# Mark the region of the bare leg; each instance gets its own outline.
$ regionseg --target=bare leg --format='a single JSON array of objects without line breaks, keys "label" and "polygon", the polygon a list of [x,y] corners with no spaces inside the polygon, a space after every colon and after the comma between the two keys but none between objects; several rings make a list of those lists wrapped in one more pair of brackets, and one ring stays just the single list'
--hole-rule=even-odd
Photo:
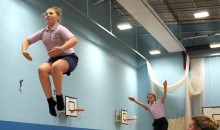
[{"label": "bare leg", "polygon": [[51,74],[53,78],[54,85],[56,89],[56,93],[57,95],[61,95],[62,93],[62,85],[63,77],[63,73],[67,72],[69,68],[69,66],[67,61],[63,59],[59,59],[61,60],[58,60],[52,64],[52,69]]},{"label": "bare leg", "polygon": [[62,94],[62,87],[63,77],[63,73],[67,72],[69,68],[68,62],[67,61],[63,59],[60,59],[58,60],[52,64],[51,74],[53,78],[54,85],[56,89],[57,106],[58,111],[59,110],[63,110],[64,108],[64,104]]},{"label": "bare leg", "polygon": [[39,68],[38,71],[39,77],[41,84],[42,87],[47,98],[48,103],[49,107],[49,111],[52,116],[57,116],[55,108],[56,104],[56,103],[53,98],[52,95],[51,89],[51,85],[50,81],[49,76],[51,73],[51,63],[45,62],[47,63],[43,63]]},{"label": "bare leg", "polygon": [[52,97],[51,86],[51,85],[50,81],[49,76],[51,73],[51,63],[46,62],[44,63],[39,67],[38,71],[39,77],[41,84],[42,87],[47,98],[47,99],[51,97]]}]

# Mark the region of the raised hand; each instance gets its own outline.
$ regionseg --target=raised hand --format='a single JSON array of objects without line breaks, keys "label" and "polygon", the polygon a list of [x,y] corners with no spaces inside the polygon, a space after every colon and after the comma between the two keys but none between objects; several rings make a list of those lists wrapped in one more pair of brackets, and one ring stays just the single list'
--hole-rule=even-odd
[{"label": "raised hand", "polygon": [[164,102],[167,94],[167,80],[165,80],[163,84],[164,88],[164,94],[161,99],[162,102]]},{"label": "raised hand", "polygon": [[164,87],[167,87],[167,80],[165,80],[163,84]]}]

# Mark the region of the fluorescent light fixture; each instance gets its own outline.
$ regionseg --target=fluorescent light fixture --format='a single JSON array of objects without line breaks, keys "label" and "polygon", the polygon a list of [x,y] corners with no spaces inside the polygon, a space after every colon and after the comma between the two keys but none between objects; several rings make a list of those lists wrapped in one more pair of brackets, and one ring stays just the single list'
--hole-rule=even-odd
[{"label": "fluorescent light fixture", "polygon": [[210,16],[208,15],[210,14],[206,11],[199,11],[201,12],[194,13],[194,17],[197,18],[201,18]]},{"label": "fluorescent light fixture", "polygon": [[156,49],[152,50],[151,50],[148,52],[152,55],[155,55],[160,54],[160,51]]},{"label": "fluorescent light fixture", "polygon": [[219,56],[220,54],[220,53],[217,53],[213,54],[209,54],[212,56]]},{"label": "fluorescent light fixture", "polygon": [[210,48],[219,48],[220,47],[220,43],[211,43],[210,46]]},{"label": "fluorescent light fixture", "polygon": [[116,26],[121,30],[131,29],[132,28],[131,24],[127,23],[121,23]]}]

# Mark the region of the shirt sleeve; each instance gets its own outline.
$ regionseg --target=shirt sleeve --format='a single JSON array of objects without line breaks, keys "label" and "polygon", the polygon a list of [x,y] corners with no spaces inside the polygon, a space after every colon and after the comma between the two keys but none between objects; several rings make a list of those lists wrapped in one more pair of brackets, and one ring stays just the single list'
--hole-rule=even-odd
[{"label": "shirt sleeve", "polygon": [[60,36],[66,41],[67,41],[72,37],[74,36],[66,27],[62,26],[60,26]]},{"label": "shirt sleeve", "polygon": [[155,102],[158,102],[159,104],[163,104],[162,99],[161,101],[161,97],[160,99]]},{"label": "shirt sleeve", "polygon": [[32,44],[40,40],[41,40],[41,34],[43,30],[44,29],[40,30],[32,35],[28,37],[29,40],[31,44]]},{"label": "shirt sleeve", "polygon": [[150,108],[149,104],[144,104],[148,107],[145,109],[149,111],[149,106]]}]

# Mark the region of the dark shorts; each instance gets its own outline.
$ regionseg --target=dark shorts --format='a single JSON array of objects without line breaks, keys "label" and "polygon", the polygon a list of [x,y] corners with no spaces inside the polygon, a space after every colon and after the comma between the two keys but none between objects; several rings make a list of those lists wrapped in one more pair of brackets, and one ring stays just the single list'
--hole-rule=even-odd
[{"label": "dark shorts", "polygon": [[168,122],[166,118],[164,117],[163,117],[159,119],[154,119],[154,123],[153,124],[154,130],[168,130]]},{"label": "dark shorts", "polygon": [[72,53],[72,54],[60,56],[54,57],[49,58],[48,62],[52,62],[53,63],[58,60],[60,59],[64,59],[68,62],[69,66],[69,70],[65,73],[63,73],[69,76],[70,76],[71,72],[76,68],[78,61],[78,56],[74,53]]}]

